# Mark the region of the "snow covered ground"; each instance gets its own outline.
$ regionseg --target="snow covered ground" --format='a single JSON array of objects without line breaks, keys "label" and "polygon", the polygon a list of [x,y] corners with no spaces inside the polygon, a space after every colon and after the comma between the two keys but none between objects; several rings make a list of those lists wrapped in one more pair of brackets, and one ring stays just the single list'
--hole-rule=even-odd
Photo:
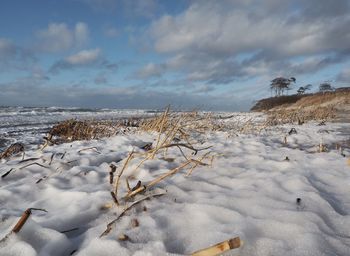
[{"label": "snow covered ground", "polygon": [[[343,150],[344,157],[334,146],[337,141],[349,139],[349,134],[343,133],[350,130],[350,124],[328,123],[322,127],[313,122],[300,126],[286,125],[271,128],[258,134],[234,134],[230,132],[211,132],[202,136],[200,147],[213,146],[210,150],[215,156],[212,166],[198,166],[188,178],[185,169],[154,186],[154,192],[166,191],[165,195],[145,201],[134,207],[119,220],[109,234],[100,238],[108,223],[122,211],[123,206],[103,209],[103,205],[112,201],[110,193],[112,187],[109,183],[109,164],[114,163],[120,169],[131,150],[143,151],[140,147],[156,139],[157,134],[140,133],[116,136],[97,141],[79,141],[45,148],[43,152],[35,150],[26,153],[25,159],[40,158],[32,161],[21,162],[20,156],[0,163],[0,176],[14,168],[9,174],[0,180],[0,239],[8,235],[26,208],[44,208],[47,212],[34,211],[19,233],[10,235],[0,243],[0,255],[43,255],[92,255],[185,255],[238,235],[244,242],[243,246],[224,255],[343,255],[350,255],[350,166],[346,164],[350,154],[349,148]],[[160,157],[147,161],[136,172],[130,173],[142,158],[133,159],[123,177],[133,175],[135,180],[129,180],[132,186],[139,180],[146,183],[182,163],[184,159],[178,148],[170,148],[165,159]],[[328,152],[318,153],[318,147],[321,140],[329,148]],[[287,145],[283,139],[293,126],[298,134],[287,135]],[[125,191],[125,180],[121,180],[121,195]],[[117,239],[123,234],[130,238],[125,241]],[[41,164],[20,168],[34,162]],[[225,121],[230,122],[238,116]]]}]

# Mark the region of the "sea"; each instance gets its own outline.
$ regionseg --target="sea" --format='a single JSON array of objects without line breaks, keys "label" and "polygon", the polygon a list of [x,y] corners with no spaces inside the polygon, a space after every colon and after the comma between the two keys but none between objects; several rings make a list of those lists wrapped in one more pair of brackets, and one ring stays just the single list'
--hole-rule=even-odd
[{"label": "sea", "polygon": [[32,148],[42,143],[43,143],[43,138],[51,128],[53,126],[59,122],[70,119],[85,120],[119,120],[134,117],[139,118],[154,115],[161,111],[155,110],[125,109],[109,109],[73,108],[51,107],[0,107],[0,152],[1,152],[10,145],[16,142],[24,144],[26,148]]}]

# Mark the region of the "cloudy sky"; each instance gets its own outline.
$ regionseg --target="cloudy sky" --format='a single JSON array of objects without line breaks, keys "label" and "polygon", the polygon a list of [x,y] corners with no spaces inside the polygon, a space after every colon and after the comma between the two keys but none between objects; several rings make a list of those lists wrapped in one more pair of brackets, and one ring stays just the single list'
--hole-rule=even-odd
[{"label": "cloudy sky", "polygon": [[297,82],[293,89],[311,83],[316,89],[321,82],[330,81],[335,87],[348,86],[350,81],[350,0],[172,0],[2,0],[0,11],[0,105],[101,107],[116,108],[159,108],[171,103],[175,108],[219,110],[247,110],[258,98],[270,96],[269,82],[277,76],[296,77]]}]

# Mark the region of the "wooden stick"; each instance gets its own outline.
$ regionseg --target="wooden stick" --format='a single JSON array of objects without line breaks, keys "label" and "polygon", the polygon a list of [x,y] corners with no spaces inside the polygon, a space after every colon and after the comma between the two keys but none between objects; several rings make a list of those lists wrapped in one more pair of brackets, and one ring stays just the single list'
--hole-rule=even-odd
[{"label": "wooden stick", "polygon": [[224,241],[217,244],[201,250],[195,252],[190,255],[193,256],[212,256],[220,254],[226,251],[238,248],[243,244],[243,240],[242,242],[239,237],[235,237],[235,238]]},{"label": "wooden stick", "polygon": [[32,208],[27,208],[29,209],[25,210],[21,217],[12,230],[12,232],[17,233],[19,232],[28,219],[32,212],[32,210],[36,210],[48,212],[44,209]]}]

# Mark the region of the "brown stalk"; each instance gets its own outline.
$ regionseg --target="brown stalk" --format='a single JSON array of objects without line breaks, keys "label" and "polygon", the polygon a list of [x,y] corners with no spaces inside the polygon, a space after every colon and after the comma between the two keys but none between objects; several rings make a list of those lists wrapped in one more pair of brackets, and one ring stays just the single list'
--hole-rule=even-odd
[{"label": "brown stalk", "polygon": [[172,175],[173,175],[188,165],[193,161],[190,160],[177,167],[162,175],[161,175],[150,182],[147,185],[141,186],[137,189],[127,194],[124,198],[124,199],[128,199],[146,190],[155,185],[166,178]]},{"label": "brown stalk", "polygon": [[235,238],[230,239],[219,243],[215,245],[209,247],[195,252],[190,255],[192,256],[211,256],[218,255],[226,251],[238,248],[243,244],[243,240],[242,242],[239,237],[235,237]]},{"label": "brown stalk", "polygon": [[14,227],[13,226],[12,232],[17,233],[21,230],[24,224],[25,224],[32,212],[32,210],[35,210],[47,212],[45,209],[33,208],[28,208],[28,209],[24,211],[21,217]]},{"label": "brown stalk", "polygon": [[115,189],[114,194],[115,192],[115,197],[118,198],[117,196],[118,194],[118,188],[120,180],[121,177],[129,162],[132,159],[134,152],[133,150],[129,155],[124,164],[122,168],[117,177],[115,185]]}]

